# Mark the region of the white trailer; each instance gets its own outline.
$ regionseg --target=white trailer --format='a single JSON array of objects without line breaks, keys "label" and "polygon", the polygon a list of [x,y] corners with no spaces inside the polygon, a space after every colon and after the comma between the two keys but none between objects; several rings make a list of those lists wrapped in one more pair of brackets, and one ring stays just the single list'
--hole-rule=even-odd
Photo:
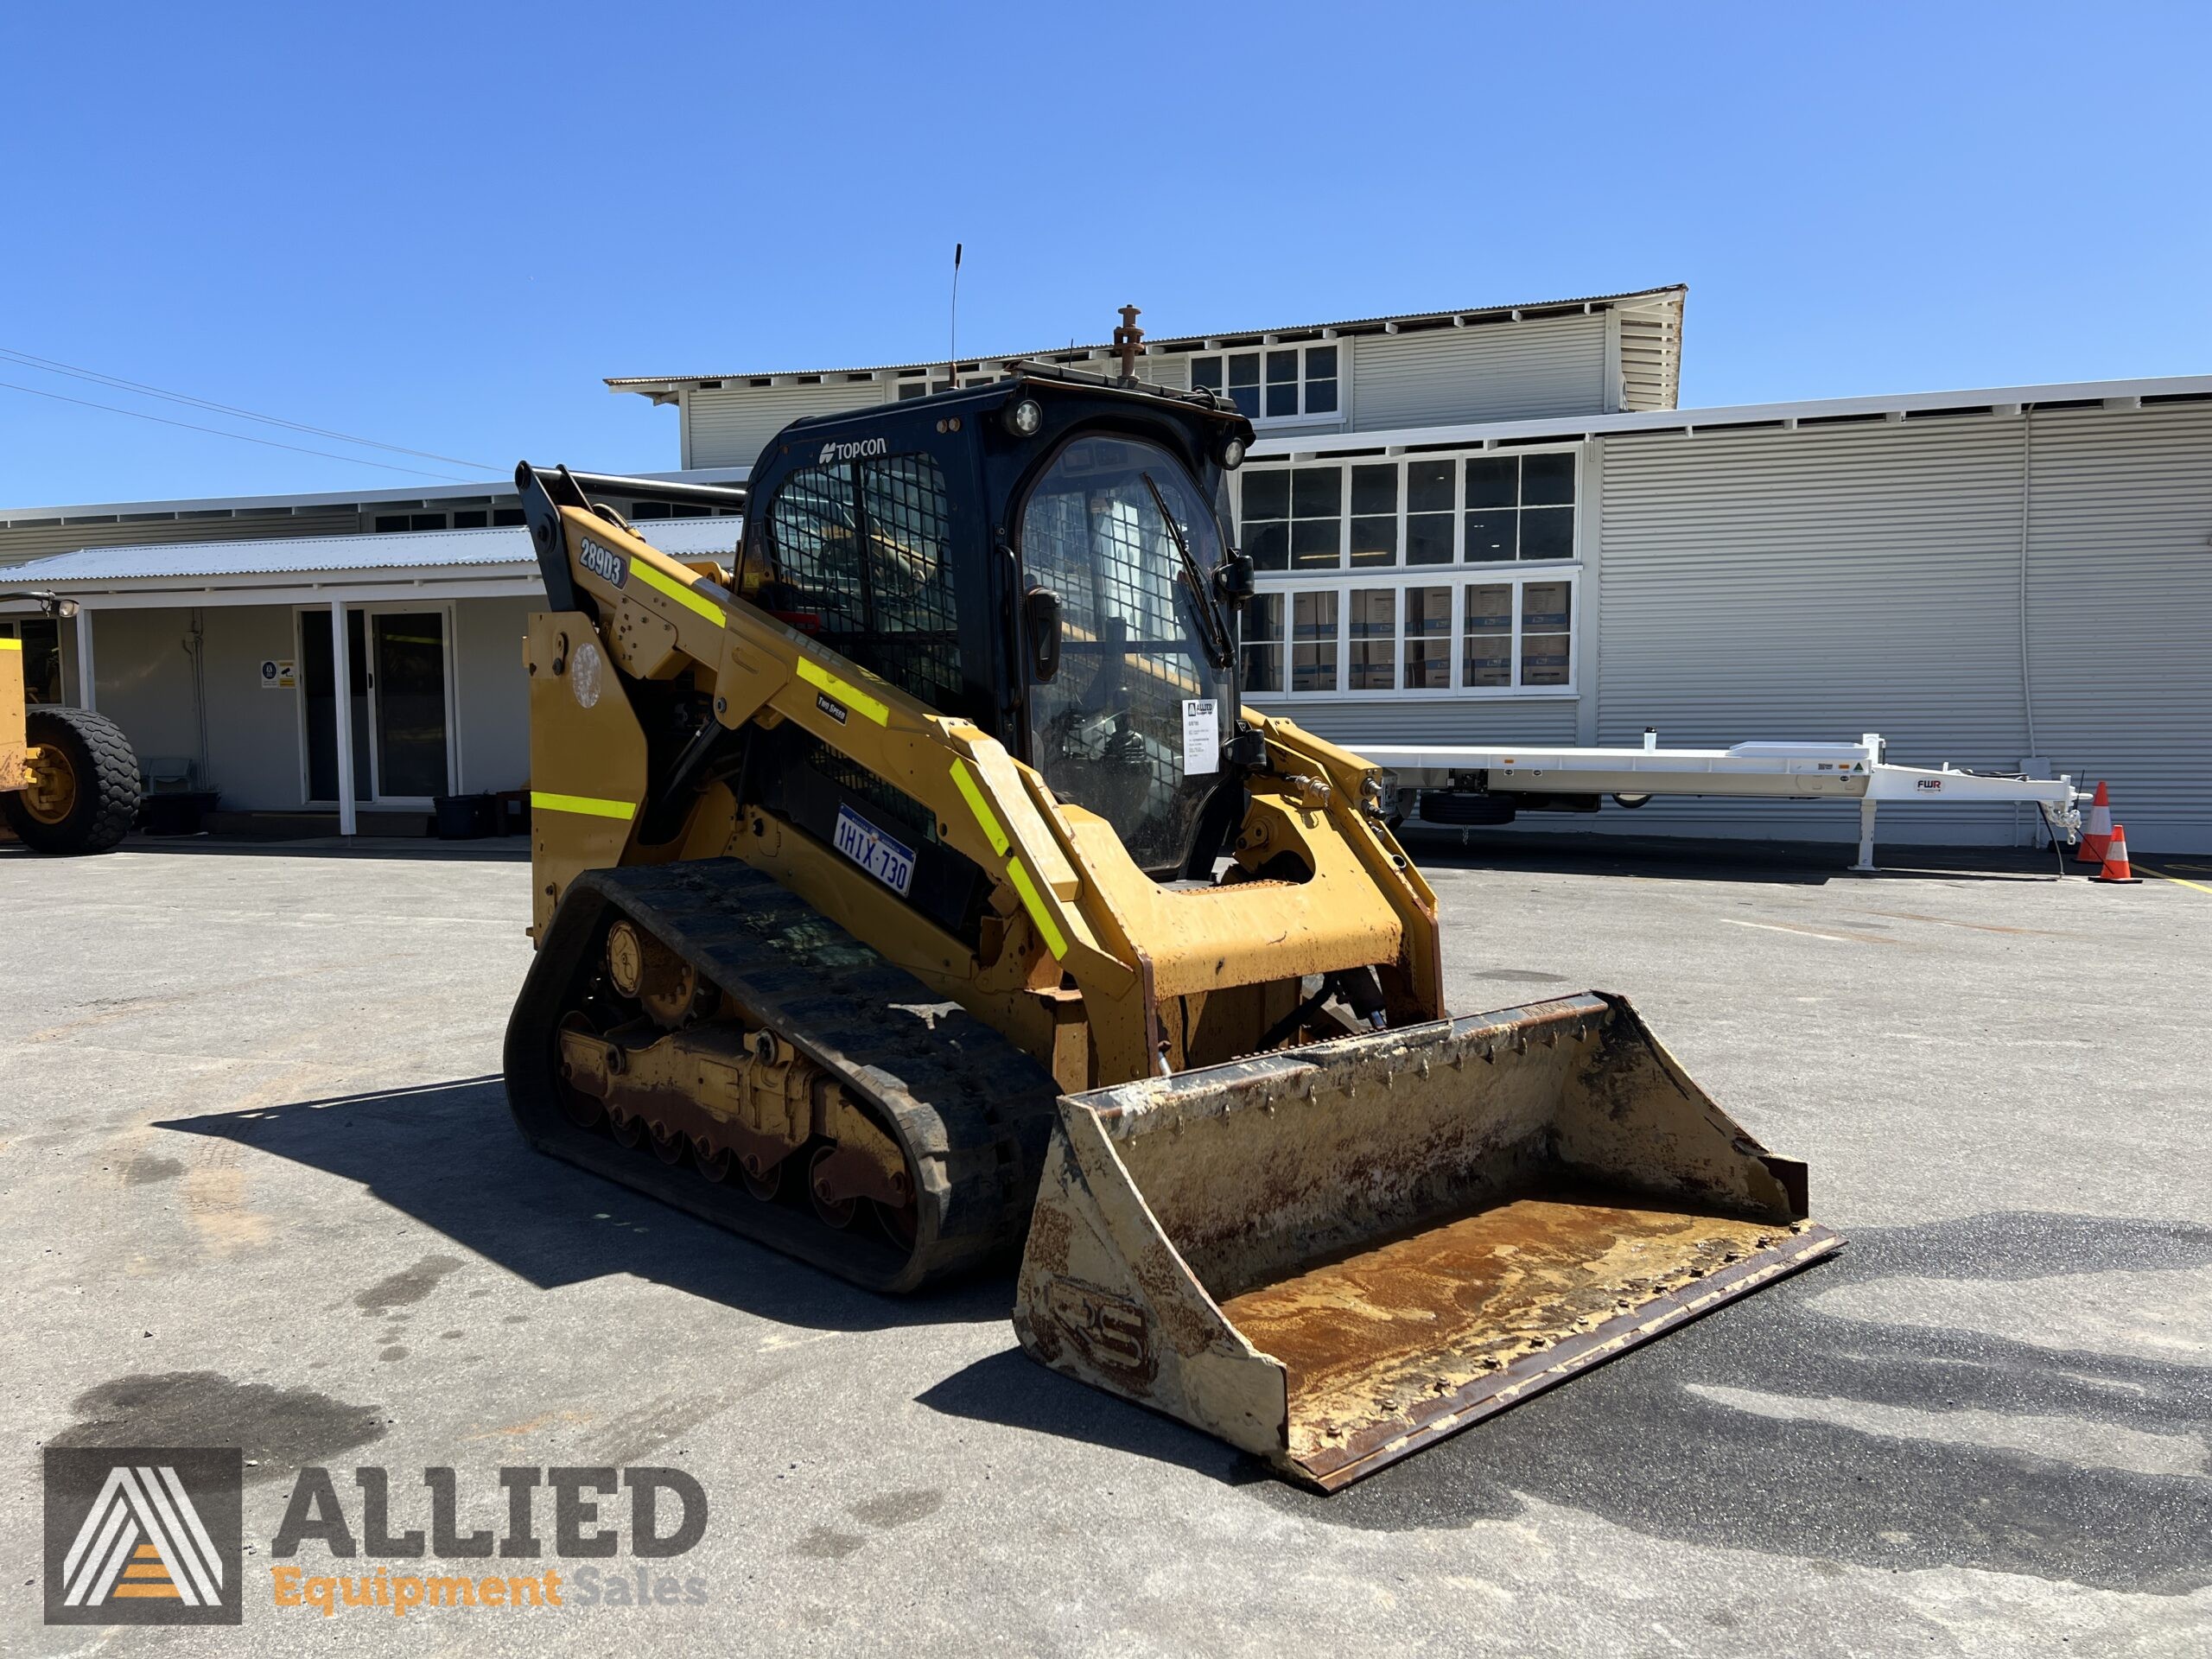
[{"label": "white trailer", "polygon": [[2066,776],[2040,779],[2041,762],[2026,762],[2019,774],[1991,773],[1945,766],[1933,770],[1890,764],[1880,735],[1866,734],[1857,743],[1758,741],[1721,749],[1669,749],[1657,747],[1656,732],[1647,730],[1643,747],[1634,748],[1356,745],[1359,755],[1394,774],[1399,791],[1418,791],[1434,817],[1421,812],[1421,822],[1457,825],[1505,823],[1523,805],[1592,810],[1605,796],[1632,808],[1658,795],[1807,800],[1858,799],[1861,835],[1854,871],[1872,874],[1877,808],[1885,803],[2033,804],[2056,840],[2075,842],[2081,827],[2079,804],[2089,798]]}]

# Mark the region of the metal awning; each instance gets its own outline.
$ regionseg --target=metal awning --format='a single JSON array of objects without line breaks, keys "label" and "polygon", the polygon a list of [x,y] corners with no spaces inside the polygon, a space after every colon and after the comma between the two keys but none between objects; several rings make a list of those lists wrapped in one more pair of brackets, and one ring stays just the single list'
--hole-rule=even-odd
[{"label": "metal awning", "polygon": [[[431,589],[442,597],[538,595],[543,590],[531,537],[524,527],[407,531],[192,543],[164,543],[85,549],[7,568],[7,587],[51,591],[74,598],[89,609],[327,602],[334,591],[360,599]],[[729,557],[744,524],[738,517],[643,521],[635,528],[650,543],[677,557]],[[0,605],[0,615],[32,608],[21,601]]]}]

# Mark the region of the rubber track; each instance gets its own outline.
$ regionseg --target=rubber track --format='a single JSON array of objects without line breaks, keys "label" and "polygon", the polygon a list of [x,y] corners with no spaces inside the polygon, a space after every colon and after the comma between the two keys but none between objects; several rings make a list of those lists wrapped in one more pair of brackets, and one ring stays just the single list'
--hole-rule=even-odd
[{"label": "rubber track", "polygon": [[[1025,1236],[1059,1096],[1050,1074],[1029,1055],[741,861],[721,859],[587,873],[564,894],[510,1020],[505,1056],[510,1108],[533,1145],[872,1288],[907,1291],[1010,1251]],[[912,1255],[861,1235],[831,1230],[804,1211],[754,1200],[739,1186],[710,1184],[692,1169],[667,1167],[645,1150],[620,1148],[602,1128],[579,1129],[563,1113],[553,1066],[560,1019],[581,1001],[597,971],[606,929],[625,915],[690,962],[702,976],[877,1109],[903,1141],[918,1181],[919,1218]]]},{"label": "rubber track", "polygon": [[61,855],[96,854],[111,850],[121,842],[137,814],[140,800],[137,759],[122,729],[105,715],[73,707],[35,704],[26,711],[26,734],[30,744],[43,747],[53,739],[41,736],[38,728],[49,722],[65,728],[91,765],[76,766],[79,804],[62,823],[47,825],[30,818],[12,791],[0,799],[6,804],[10,825],[24,843],[40,852]]}]

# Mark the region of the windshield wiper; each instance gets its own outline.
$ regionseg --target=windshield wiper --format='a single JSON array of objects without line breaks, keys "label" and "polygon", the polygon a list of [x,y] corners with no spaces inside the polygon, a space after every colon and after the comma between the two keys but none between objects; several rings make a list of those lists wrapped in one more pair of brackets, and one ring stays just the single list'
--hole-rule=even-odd
[{"label": "windshield wiper", "polygon": [[1140,474],[1157,505],[1178,552],[1183,576],[1191,591],[1201,623],[1208,658],[1217,670],[1226,671],[1234,665],[1234,648],[1226,627],[1213,607],[1205,579],[1188,547],[1187,541],[1157,485],[1148,472]]}]

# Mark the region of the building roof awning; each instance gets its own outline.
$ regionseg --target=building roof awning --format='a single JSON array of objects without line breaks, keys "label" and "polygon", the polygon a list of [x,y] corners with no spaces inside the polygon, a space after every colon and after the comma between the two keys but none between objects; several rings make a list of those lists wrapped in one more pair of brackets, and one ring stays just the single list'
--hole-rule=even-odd
[{"label": "building roof awning", "polygon": [[2116,410],[2153,409],[2176,404],[2212,401],[2212,374],[2053,384],[1595,415],[1580,415],[1403,428],[1263,435],[1250,447],[1253,461],[1272,461],[1308,454],[1336,458],[1406,451],[1571,441],[1638,434],[1712,434],[1770,429],[1815,429],[1846,423],[1903,422],[1964,416],[2018,417],[2022,412],[2098,407]]},{"label": "building roof awning", "polygon": [[[7,588],[54,591],[91,604],[251,605],[394,592],[459,597],[541,594],[542,584],[531,539],[525,527],[512,526],[476,530],[411,531],[197,543],[103,547],[64,553],[6,569]],[[635,527],[649,543],[680,558],[729,557],[742,531],[742,518],[721,518],[645,521]]]},{"label": "building roof awning", "polygon": [[[1147,353],[1199,351],[1283,341],[1300,341],[1340,335],[1410,332],[1638,306],[1680,308],[1688,292],[1685,285],[1677,284],[1628,292],[1304,324],[1238,329],[1181,336],[1147,336],[1142,346]],[[909,363],[799,370],[748,370],[717,374],[610,377],[604,382],[612,391],[651,396],[712,381],[721,385],[858,378],[945,367],[943,358]],[[1029,360],[1059,362],[1111,353],[1111,343],[1071,344],[1022,353],[963,354],[963,372],[984,365]]]}]

